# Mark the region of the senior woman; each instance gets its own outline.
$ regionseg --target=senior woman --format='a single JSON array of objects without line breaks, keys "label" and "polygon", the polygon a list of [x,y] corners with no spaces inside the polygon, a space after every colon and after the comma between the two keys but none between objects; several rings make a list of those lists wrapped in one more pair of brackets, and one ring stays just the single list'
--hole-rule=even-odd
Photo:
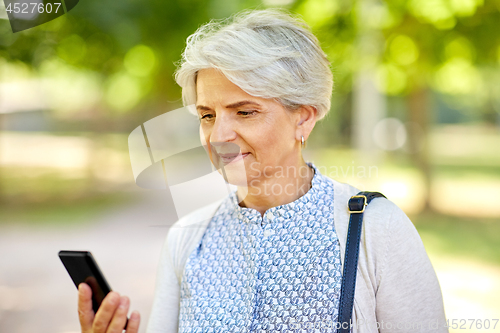
[{"label": "senior woman", "polygon": [[[277,10],[242,12],[229,21],[209,23],[190,36],[175,79],[182,88],[185,106],[195,104],[200,123],[201,141],[206,143],[211,160],[238,189],[226,198],[187,215],[171,227],[162,251],[153,306],[147,329],[147,333],[198,332],[333,332],[338,318],[343,265],[349,219],[347,205],[349,198],[359,192],[355,187],[324,177],[312,163],[306,163],[302,157],[302,150],[316,122],[324,117],[329,109],[333,82],[329,63],[316,38],[302,20]],[[404,213],[389,200],[378,198],[366,208],[362,232],[353,309],[352,332],[447,332],[441,293],[437,278],[416,230]],[[114,303],[103,320],[102,327],[125,317]],[[137,320],[135,313],[127,332],[135,333]]]}]

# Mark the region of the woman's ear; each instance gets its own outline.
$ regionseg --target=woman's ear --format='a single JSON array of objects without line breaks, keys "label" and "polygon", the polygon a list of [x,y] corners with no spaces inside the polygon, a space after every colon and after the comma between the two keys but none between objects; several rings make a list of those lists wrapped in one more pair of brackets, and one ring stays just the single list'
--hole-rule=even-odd
[{"label": "woman's ear", "polygon": [[299,116],[297,125],[296,134],[296,139],[300,141],[302,136],[307,140],[307,139],[315,125],[317,116],[317,110],[315,107],[308,105],[302,105],[297,111]]}]

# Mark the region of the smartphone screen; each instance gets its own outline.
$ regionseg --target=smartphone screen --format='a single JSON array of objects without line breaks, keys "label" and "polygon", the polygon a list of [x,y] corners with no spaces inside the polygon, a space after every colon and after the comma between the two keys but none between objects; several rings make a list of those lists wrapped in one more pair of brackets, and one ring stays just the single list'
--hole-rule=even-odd
[{"label": "smartphone screen", "polygon": [[60,251],[59,256],[62,262],[74,283],[77,288],[80,283],[84,282],[90,286],[92,290],[92,300],[94,313],[96,313],[105,296],[111,291],[111,289],[99,268],[91,253],[87,251]]},{"label": "smartphone screen", "polygon": [[[90,251],[71,251],[63,250],[59,252],[59,257],[68,272],[76,287],[78,288],[79,284],[83,282],[89,285],[92,291],[93,312],[96,313],[105,296],[112,291],[110,287],[92,255]],[[128,322],[128,317],[124,328],[126,329]]]}]

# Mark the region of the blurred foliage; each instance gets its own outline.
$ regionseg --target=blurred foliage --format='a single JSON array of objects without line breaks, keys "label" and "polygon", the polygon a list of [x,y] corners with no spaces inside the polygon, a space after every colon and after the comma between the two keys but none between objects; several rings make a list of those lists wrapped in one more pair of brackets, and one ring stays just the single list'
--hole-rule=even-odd
[{"label": "blurred foliage", "polygon": [[[332,61],[336,84],[337,103],[349,103],[343,96],[351,91],[353,74],[364,68],[375,68],[378,89],[389,95],[403,95],[422,87],[430,87],[444,94],[468,98],[454,99],[456,104],[471,104],[484,112],[498,108],[500,92],[500,74],[498,70],[500,59],[500,32],[497,28],[500,21],[500,0],[433,0],[385,1],[363,0],[352,1],[334,0],[298,0],[294,2],[245,0],[232,1],[212,0],[135,1],[88,0],[80,2],[70,13],[41,26],[13,34],[7,20],[0,20],[0,57],[12,63],[22,62],[50,77],[71,77],[78,89],[89,90],[85,112],[103,100],[105,104],[96,113],[113,110],[119,114],[132,110],[143,110],[150,117],[155,107],[176,106],[180,104],[180,89],[175,85],[172,75],[188,36],[201,24],[213,18],[221,18],[246,8],[263,8],[274,4],[280,4],[302,15],[312,27]],[[61,82],[60,89],[72,90],[70,82]]]},{"label": "blurred foliage", "polygon": [[[30,192],[32,193],[29,197],[22,196],[20,200],[16,196],[0,202],[0,224],[4,225],[9,224],[32,224],[55,225],[74,225],[84,223],[90,223],[100,214],[107,212],[114,207],[122,207],[127,204],[134,202],[134,197],[129,193],[124,192],[100,193],[93,191],[81,192],[82,188],[78,188],[84,181],[77,182],[63,181],[58,177],[53,178],[47,177],[41,177],[44,179],[37,179],[35,184],[30,184]],[[67,187],[69,185],[77,185],[76,187],[76,194],[72,194],[71,190],[75,190],[72,186],[70,191],[55,193],[63,187]],[[39,187],[43,181],[50,182],[50,186],[41,188]],[[51,190],[46,193],[48,189],[54,186],[57,191]],[[10,185],[18,179],[11,181]]]},{"label": "blurred foliage", "polygon": [[[408,133],[412,162],[424,177],[426,192],[425,210],[431,210],[431,192],[434,171],[430,159],[430,147],[427,141],[429,129],[438,106],[433,97],[437,97],[450,105],[453,109],[476,114],[482,122],[498,126],[500,122],[500,71],[498,51],[500,44],[500,31],[497,27],[500,20],[500,0],[399,0],[393,1],[359,0],[355,1],[301,0],[293,6],[311,25],[332,61],[337,84],[336,93],[347,97],[333,102],[332,115],[327,121],[339,132],[352,127],[351,121],[352,105],[350,95],[359,72],[369,76],[383,95],[403,98],[404,102],[399,106],[406,112],[397,117],[414,125],[415,130]],[[343,132],[344,138],[351,134]]]},{"label": "blurred foliage", "polygon": [[431,214],[426,213],[414,216],[410,216],[416,227],[423,241],[428,252],[435,254],[459,256],[463,258],[468,258],[477,261],[500,265],[500,229],[500,225],[497,219],[452,217],[447,215]]},{"label": "blurred foliage", "polygon": [[[258,1],[231,1],[230,5],[222,1],[188,0],[166,1],[134,1],[88,0],[80,2],[70,13],[41,26],[13,34],[7,20],[0,20],[0,58],[15,64],[24,63],[44,77],[56,79],[54,98],[59,101],[58,106],[62,111],[74,111],[71,116],[78,118],[120,115],[133,109],[146,120],[156,113],[180,105],[180,89],[173,81],[174,63],[179,60],[187,37],[202,23],[214,18],[223,17],[249,6],[258,4]],[[57,95],[70,95],[73,90],[79,91],[85,101],[72,102],[71,98]],[[0,62],[0,66],[6,67],[6,63]]]},{"label": "blurred foliage", "polygon": [[[430,86],[444,93],[457,94],[487,93],[494,94],[483,84],[491,79],[483,70],[499,68],[500,32],[497,27],[500,20],[500,0],[433,0],[385,1],[363,0],[353,1],[303,0],[293,6],[312,26],[330,57],[337,72],[338,89],[350,89],[351,84],[342,84],[343,80],[349,80],[352,73],[364,68],[376,67],[379,88],[388,95],[404,94],[420,86]],[[500,73],[496,72],[496,81]]]},{"label": "blurred foliage", "polygon": [[[364,0],[351,1],[335,0],[300,0],[293,7],[312,27],[332,62],[336,85],[331,118],[326,120],[345,139],[350,137],[351,120],[349,111],[352,107],[351,94],[356,73],[363,70],[371,72],[378,89],[387,96],[394,96],[407,100],[399,108],[408,111],[397,118],[418,122],[425,131],[428,123],[436,120],[429,110],[436,112],[441,100],[445,102],[456,112],[475,116],[469,117],[491,124],[500,124],[500,31],[497,26],[500,21],[500,0],[407,0],[386,1]],[[425,165],[425,157],[415,156],[422,161],[414,163]],[[425,94],[429,91],[434,91],[432,98]],[[342,138],[335,138],[336,143]]]},{"label": "blurred foliage", "polygon": [[[132,189],[136,190],[130,165],[130,158],[128,154],[127,135],[120,133],[101,134],[96,137],[91,133],[59,132],[55,134],[40,133],[4,132],[0,137],[0,143],[6,143],[14,147],[0,151],[4,160],[12,160],[0,166],[0,224],[29,223],[62,224],[87,223],[99,214],[113,207],[118,207],[130,203],[133,197]],[[33,145],[33,140],[25,141],[19,139],[32,137],[36,136],[37,145]],[[8,156],[21,152],[20,160]],[[43,157],[52,163],[36,163]],[[41,151],[41,155],[32,156],[35,150]],[[68,166],[67,161],[77,162]]]}]

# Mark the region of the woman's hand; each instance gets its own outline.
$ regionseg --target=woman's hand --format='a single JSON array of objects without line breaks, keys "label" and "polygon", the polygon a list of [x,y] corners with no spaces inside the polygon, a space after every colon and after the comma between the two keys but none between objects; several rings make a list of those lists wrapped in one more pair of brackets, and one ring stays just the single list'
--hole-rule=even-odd
[{"label": "woman's hand", "polygon": [[[92,306],[92,289],[85,283],[80,283],[78,290],[78,309],[79,317],[82,333],[122,333],[127,319],[127,315],[130,302],[127,296],[121,296],[116,292],[111,292],[107,294],[95,315]],[[140,321],[140,316],[138,311],[132,312],[128,321],[126,333],[137,333]]]}]

